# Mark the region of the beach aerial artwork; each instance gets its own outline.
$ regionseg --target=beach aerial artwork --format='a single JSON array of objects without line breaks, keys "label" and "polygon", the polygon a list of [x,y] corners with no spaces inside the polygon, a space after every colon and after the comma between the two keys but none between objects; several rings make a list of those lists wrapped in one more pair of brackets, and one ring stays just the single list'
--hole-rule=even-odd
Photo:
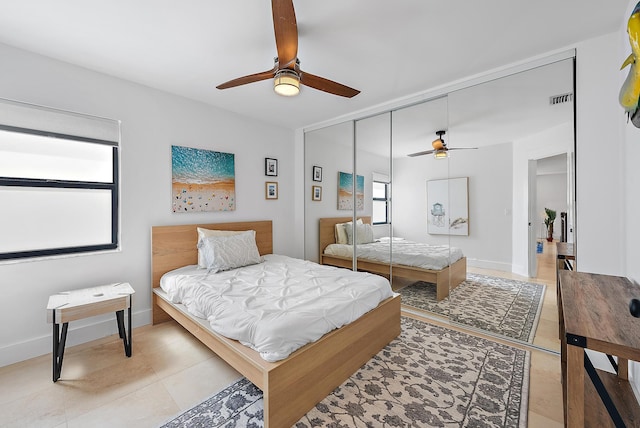
[{"label": "beach aerial artwork", "polygon": [[177,146],[172,146],[172,204],[174,212],[223,211],[235,211],[235,177],[234,154]]},{"label": "beach aerial artwork", "polygon": [[[353,210],[353,175],[350,173],[339,172],[338,193],[338,210]],[[356,210],[364,210],[364,176],[356,175]]]}]

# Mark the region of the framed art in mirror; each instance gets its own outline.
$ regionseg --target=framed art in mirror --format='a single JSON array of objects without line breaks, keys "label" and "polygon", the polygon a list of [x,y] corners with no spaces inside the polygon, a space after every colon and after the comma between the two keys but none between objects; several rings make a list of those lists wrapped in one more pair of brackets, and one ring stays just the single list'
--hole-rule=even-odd
[{"label": "framed art in mirror", "polygon": [[312,186],[312,200],[315,201],[321,201],[322,199],[322,187],[320,186]]},{"label": "framed art in mirror", "polygon": [[[353,210],[354,204],[353,186],[354,186],[352,173],[339,172],[338,185],[338,210]],[[364,210],[364,176],[356,174],[355,195],[356,210]]]},{"label": "framed art in mirror", "polygon": [[265,185],[265,199],[269,200],[273,200],[278,199],[278,183],[276,182],[266,182]]},{"label": "framed art in mirror", "polygon": [[470,235],[468,225],[469,220],[468,207],[468,177],[447,179],[431,180],[427,182],[427,201],[428,234]]},{"label": "framed art in mirror", "polygon": [[265,158],[265,175],[268,176],[277,176],[278,174],[278,163],[277,159],[269,158]]},{"label": "framed art in mirror", "polygon": [[313,166],[312,180],[318,182],[322,182],[322,167],[318,166]]}]

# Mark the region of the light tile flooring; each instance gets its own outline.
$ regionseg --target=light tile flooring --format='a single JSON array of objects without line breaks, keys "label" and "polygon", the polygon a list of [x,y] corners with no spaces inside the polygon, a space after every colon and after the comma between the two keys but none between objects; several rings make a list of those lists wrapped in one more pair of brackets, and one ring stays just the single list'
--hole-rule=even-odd
[{"label": "light tile flooring", "polygon": [[[56,383],[51,382],[51,356],[47,355],[0,368],[0,427],[154,427],[203,400],[241,376],[173,321],[155,326],[145,326],[134,330],[133,357],[125,358],[121,340],[116,335],[66,349],[61,379]],[[563,420],[559,356],[533,349],[529,393],[529,427],[560,428]],[[555,296],[555,254],[549,245],[541,258],[538,279],[550,286],[546,294]],[[557,338],[557,324],[553,325],[553,313],[543,311],[540,337],[536,336],[536,343],[553,343]]]}]

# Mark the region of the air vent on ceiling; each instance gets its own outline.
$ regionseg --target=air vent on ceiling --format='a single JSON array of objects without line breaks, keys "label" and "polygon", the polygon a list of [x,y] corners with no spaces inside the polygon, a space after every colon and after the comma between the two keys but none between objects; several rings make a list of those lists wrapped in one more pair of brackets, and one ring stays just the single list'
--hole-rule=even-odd
[{"label": "air vent on ceiling", "polygon": [[557,95],[550,97],[550,105],[554,105],[559,104],[570,102],[573,100],[573,94],[571,93],[567,93],[563,94]]}]

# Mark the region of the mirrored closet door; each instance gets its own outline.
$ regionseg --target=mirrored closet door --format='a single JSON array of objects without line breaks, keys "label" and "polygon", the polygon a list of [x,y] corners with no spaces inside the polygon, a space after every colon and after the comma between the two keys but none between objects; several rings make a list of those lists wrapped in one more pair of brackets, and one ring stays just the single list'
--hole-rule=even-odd
[{"label": "mirrored closet door", "polygon": [[[575,195],[574,57],[564,59],[453,91],[445,95],[373,116],[305,132],[305,257],[310,260],[373,272],[391,278],[393,288],[402,294],[404,308],[498,336],[552,350],[559,350],[555,278],[555,242],[562,240],[574,243]],[[430,253],[445,260],[443,266],[410,263],[404,257],[425,244],[431,247]],[[545,222],[551,210],[556,213],[555,233],[550,236]],[[388,258],[373,254],[369,249],[374,242]],[[336,246],[328,256],[327,246],[344,242]],[[343,225],[342,233],[335,224]]]},{"label": "mirrored closet door", "polygon": [[358,269],[368,271],[391,279],[391,184],[391,114],[387,112],[355,121],[355,166],[357,185],[355,191],[357,201],[354,216],[361,225],[356,224],[356,238],[353,242],[358,262]]},{"label": "mirrored closet door", "polygon": [[[305,179],[305,258],[319,263],[346,268],[356,268],[391,278],[390,261],[390,218],[391,214],[390,201],[391,178],[390,161],[391,146],[390,127],[390,112],[315,130],[305,133],[305,168],[309,175]],[[357,252],[364,252],[367,256],[358,260]]]},{"label": "mirrored closet door", "polygon": [[353,176],[354,164],[354,123],[350,121],[304,133],[305,135],[305,259],[324,264],[322,256],[328,246],[334,243],[331,264],[347,268],[353,268],[353,248],[347,245],[346,228],[340,228],[340,235],[336,234],[336,224],[342,224],[352,221],[354,210],[352,199],[350,208],[348,208],[350,193],[353,189],[353,184],[346,183],[346,176]]},{"label": "mirrored closet door", "polygon": [[[450,233],[451,248],[460,248],[467,258],[468,272],[465,286],[451,292],[450,321],[498,335],[559,351],[555,274],[555,240],[573,241],[574,198],[572,180],[574,169],[573,58],[560,61],[449,93],[449,146],[460,150],[451,151],[449,159],[449,180],[464,179],[467,183],[467,194],[458,196],[468,201],[468,234]],[[557,213],[556,230],[551,243],[547,239],[545,207]],[[560,214],[566,219],[566,230],[561,235]],[[456,198],[455,192],[450,188],[450,198]]]},{"label": "mirrored closet door", "polygon": [[430,200],[427,190],[429,182],[441,184],[441,195],[446,196],[448,189],[448,157],[436,157],[432,143],[439,138],[437,132],[448,130],[448,116],[447,97],[441,97],[392,111],[393,184],[392,193],[392,205],[393,233],[392,256],[398,268],[394,270],[394,286],[402,295],[403,305],[411,310],[423,312],[435,317],[447,318],[449,309],[449,240],[448,229],[445,225],[445,211],[442,205],[443,199]]}]

